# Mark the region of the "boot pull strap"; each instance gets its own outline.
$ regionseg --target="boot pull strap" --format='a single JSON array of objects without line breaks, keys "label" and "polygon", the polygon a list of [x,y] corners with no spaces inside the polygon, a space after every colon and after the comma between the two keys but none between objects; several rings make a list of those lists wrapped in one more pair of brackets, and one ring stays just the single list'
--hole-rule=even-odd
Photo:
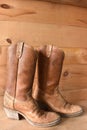
[{"label": "boot pull strap", "polygon": [[50,45],[48,46],[47,47],[47,57],[50,57],[52,52],[53,46],[54,45]]},{"label": "boot pull strap", "polygon": [[21,58],[23,52],[24,42],[21,42],[17,44],[17,50],[16,54],[18,59]]}]

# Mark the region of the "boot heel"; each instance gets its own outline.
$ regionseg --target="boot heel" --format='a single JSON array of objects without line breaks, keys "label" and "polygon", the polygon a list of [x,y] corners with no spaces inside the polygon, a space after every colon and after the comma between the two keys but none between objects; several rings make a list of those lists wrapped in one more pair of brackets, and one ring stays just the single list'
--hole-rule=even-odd
[{"label": "boot heel", "polygon": [[6,114],[8,118],[15,119],[15,120],[19,120],[20,118],[19,117],[19,113],[17,111],[6,108],[4,108]]}]

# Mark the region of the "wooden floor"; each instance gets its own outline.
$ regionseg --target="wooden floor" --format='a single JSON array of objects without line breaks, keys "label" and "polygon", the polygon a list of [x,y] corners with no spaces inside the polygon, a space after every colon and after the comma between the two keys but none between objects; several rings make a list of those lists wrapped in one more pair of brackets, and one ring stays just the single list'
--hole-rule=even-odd
[{"label": "wooden floor", "polygon": [[81,101],[77,103],[83,106],[85,111],[83,115],[79,117],[73,118],[66,118],[62,119],[62,120],[61,124],[58,125],[53,127],[47,128],[40,128],[32,126],[30,124],[29,125],[25,119],[19,121],[15,120],[8,119],[3,110],[2,104],[3,100],[2,96],[0,99],[0,130],[45,130],[43,129],[50,130],[87,130],[87,101]]}]

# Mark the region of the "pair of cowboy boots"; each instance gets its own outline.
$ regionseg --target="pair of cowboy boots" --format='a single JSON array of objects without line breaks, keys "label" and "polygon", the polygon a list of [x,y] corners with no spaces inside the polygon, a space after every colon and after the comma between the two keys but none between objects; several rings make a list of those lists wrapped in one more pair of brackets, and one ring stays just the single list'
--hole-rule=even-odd
[{"label": "pair of cowboy boots", "polygon": [[[7,64],[8,68],[7,83],[5,92],[4,97],[4,109],[8,117],[14,119],[20,119],[20,115],[24,117],[30,124],[35,126],[46,127],[53,126],[59,123],[61,119],[60,116],[62,114],[68,117],[72,117],[77,116],[82,114],[83,110],[80,106],[76,105],[73,105],[67,102],[61,95],[58,89],[58,86],[61,73],[64,56],[64,52],[57,48],[57,47],[49,45],[44,46],[38,50],[39,51],[33,49],[33,47],[29,46],[29,45],[22,42],[20,43],[11,45],[8,50],[8,62]],[[37,58],[38,58],[38,91],[35,87],[33,91],[33,97],[32,94],[32,89],[34,78],[35,71]],[[42,105],[43,103],[45,107],[46,106],[48,110],[46,111],[40,108],[41,103]]]}]

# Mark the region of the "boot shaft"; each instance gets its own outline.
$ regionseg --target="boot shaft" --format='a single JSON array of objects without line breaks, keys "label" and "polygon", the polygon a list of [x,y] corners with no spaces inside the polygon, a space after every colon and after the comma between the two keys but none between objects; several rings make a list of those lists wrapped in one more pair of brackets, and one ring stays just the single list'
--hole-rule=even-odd
[{"label": "boot shaft", "polygon": [[37,55],[33,48],[32,47],[28,45],[23,43],[18,43],[20,44],[13,44],[9,47],[8,52],[8,71],[7,82],[6,91],[13,97],[20,100],[26,100],[28,92],[31,90],[33,83],[34,76],[36,63]]},{"label": "boot shaft", "polygon": [[40,47],[38,59],[38,82],[39,88],[43,90],[48,93],[53,93],[56,86],[58,86],[61,74],[63,62],[64,56],[64,52],[56,47],[57,46],[47,45],[45,47],[44,45],[41,49]]}]

